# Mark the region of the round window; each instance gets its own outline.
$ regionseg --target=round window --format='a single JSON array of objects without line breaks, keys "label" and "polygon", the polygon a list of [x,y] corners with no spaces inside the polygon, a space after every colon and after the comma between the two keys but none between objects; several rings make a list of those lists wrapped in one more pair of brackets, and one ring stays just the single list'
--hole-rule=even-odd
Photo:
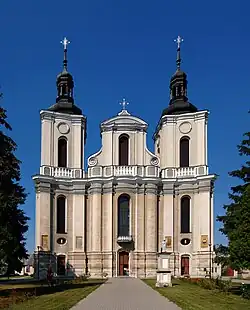
[{"label": "round window", "polygon": [[189,245],[190,243],[190,239],[186,238],[185,238],[181,240],[181,244],[184,245]]},{"label": "round window", "polygon": [[64,245],[66,243],[66,239],[64,238],[59,238],[58,237],[57,242],[59,245]]}]

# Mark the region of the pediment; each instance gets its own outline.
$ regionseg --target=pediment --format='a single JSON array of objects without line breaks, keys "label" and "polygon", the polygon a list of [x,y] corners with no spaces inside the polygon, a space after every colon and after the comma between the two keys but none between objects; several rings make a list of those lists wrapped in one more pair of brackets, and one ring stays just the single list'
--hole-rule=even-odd
[{"label": "pediment", "polygon": [[101,123],[101,129],[103,130],[114,127],[128,127],[128,129],[131,128],[140,128],[146,130],[148,126],[148,125],[146,122],[139,118],[134,116],[128,115],[118,115]]}]

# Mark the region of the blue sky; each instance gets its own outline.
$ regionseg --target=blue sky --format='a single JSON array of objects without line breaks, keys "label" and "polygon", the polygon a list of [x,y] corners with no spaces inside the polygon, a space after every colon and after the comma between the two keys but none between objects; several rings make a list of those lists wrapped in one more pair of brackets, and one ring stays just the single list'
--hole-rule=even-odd
[{"label": "blue sky", "polygon": [[[8,119],[13,128],[12,136],[18,145],[17,155],[22,161],[22,183],[29,194],[24,209],[31,218],[27,244],[29,251],[33,250],[34,242],[35,191],[31,176],[38,173],[40,164],[40,124],[39,109],[45,109],[55,103],[56,93],[56,75],[61,71],[63,54],[60,42],[65,35],[71,42],[69,49],[69,69],[75,80],[75,103],[82,108],[88,119],[88,134],[86,148],[86,156],[97,151],[101,144],[99,129],[99,122],[116,114],[120,110],[119,101],[125,96],[130,103],[129,108],[131,113],[139,116],[150,124],[148,134],[148,147],[153,150],[152,136],[162,111],[169,104],[169,80],[175,69],[176,45],[172,42],[179,34],[185,39],[182,49],[183,69],[188,75],[188,93],[190,101],[201,109],[208,109],[210,113],[208,128],[209,138],[209,159],[210,171],[219,175],[215,191],[215,215],[223,212],[223,204],[228,202],[227,194],[233,181],[228,175],[228,171],[239,167],[242,161],[237,152],[236,146],[241,140],[243,132],[248,131],[249,115],[250,64],[249,60],[250,50],[248,14],[250,7],[249,1],[198,1],[134,0],[58,1],[10,0],[1,2],[0,19],[0,84],[5,99],[0,103],[8,110]],[[218,233],[218,222],[215,227],[215,242],[223,242],[224,238]]]}]

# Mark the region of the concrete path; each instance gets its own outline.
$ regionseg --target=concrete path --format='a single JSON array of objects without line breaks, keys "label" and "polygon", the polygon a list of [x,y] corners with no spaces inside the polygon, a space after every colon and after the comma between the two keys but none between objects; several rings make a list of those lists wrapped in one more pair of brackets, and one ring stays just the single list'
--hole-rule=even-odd
[{"label": "concrete path", "polygon": [[70,310],[157,310],[161,309],[168,310],[176,310],[181,309],[169,301],[142,281],[139,279],[133,278],[122,277],[118,278],[112,278],[102,285],[96,290]]}]

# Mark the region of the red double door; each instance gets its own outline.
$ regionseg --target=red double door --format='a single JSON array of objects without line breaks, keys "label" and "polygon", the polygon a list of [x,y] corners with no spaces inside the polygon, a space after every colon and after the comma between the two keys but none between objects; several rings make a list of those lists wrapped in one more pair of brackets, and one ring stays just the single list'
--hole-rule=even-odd
[{"label": "red double door", "polygon": [[184,256],[182,257],[181,258],[181,275],[189,275],[189,257]]},{"label": "red double door", "polygon": [[120,252],[119,253],[119,276],[128,275],[129,263],[129,253],[124,251]]}]

